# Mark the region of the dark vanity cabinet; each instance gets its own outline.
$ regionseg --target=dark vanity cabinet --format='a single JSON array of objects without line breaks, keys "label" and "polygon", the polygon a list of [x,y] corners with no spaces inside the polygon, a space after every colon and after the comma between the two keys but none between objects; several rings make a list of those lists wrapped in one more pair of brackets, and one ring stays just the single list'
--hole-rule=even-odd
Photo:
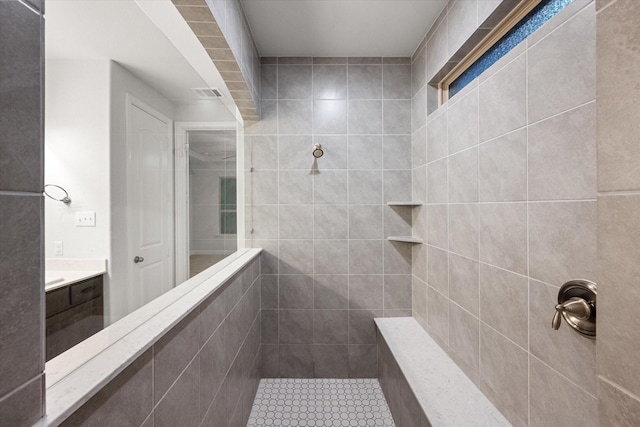
[{"label": "dark vanity cabinet", "polygon": [[46,361],[53,358],[104,328],[104,319],[103,276],[101,275],[50,291],[46,293]]}]

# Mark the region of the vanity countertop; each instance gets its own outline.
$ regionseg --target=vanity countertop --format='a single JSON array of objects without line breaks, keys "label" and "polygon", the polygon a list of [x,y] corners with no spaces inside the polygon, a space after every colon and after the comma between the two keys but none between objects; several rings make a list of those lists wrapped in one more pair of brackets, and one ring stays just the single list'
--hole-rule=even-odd
[{"label": "vanity countertop", "polygon": [[105,274],[106,272],[106,259],[72,259],[68,258],[60,259],[52,259],[50,258],[45,260],[45,291],[47,292],[67,286],[94,277]]}]

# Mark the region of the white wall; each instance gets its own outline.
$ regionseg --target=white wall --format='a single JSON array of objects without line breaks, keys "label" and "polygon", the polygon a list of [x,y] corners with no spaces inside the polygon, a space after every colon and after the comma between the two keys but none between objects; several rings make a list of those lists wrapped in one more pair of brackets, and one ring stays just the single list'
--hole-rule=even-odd
[{"label": "white wall", "polygon": [[131,279],[130,271],[133,265],[128,249],[129,245],[128,236],[132,230],[128,230],[127,185],[126,97],[128,93],[171,119],[174,117],[174,107],[168,99],[124,68],[115,62],[111,62],[111,102],[110,106],[111,130],[110,158],[111,164],[111,249],[110,264],[111,284],[108,297],[109,303],[109,308],[106,314],[111,324],[141,306],[140,293]]},{"label": "white wall", "polygon": [[[45,124],[45,184],[56,184],[66,188],[73,202],[68,206],[45,197],[45,257],[54,257],[54,241],[63,241],[65,258],[108,258],[110,241],[109,164],[109,80],[110,66],[108,60],[90,60],[61,59],[46,61]],[[76,211],[96,211],[96,227],[75,227],[74,222]]]}]

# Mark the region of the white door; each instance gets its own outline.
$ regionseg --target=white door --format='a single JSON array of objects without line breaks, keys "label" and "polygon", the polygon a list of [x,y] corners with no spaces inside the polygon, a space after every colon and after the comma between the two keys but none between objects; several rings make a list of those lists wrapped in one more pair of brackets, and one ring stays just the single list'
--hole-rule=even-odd
[{"label": "white door", "polygon": [[127,174],[128,186],[128,202],[129,250],[131,286],[138,288],[133,292],[138,298],[138,307],[145,304],[171,289],[174,285],[173,232],[173,145],[170,139],[172,134],[172,122],[151,109],[136,101],[129,103],[128,116],[128,148],[129,158]]}]

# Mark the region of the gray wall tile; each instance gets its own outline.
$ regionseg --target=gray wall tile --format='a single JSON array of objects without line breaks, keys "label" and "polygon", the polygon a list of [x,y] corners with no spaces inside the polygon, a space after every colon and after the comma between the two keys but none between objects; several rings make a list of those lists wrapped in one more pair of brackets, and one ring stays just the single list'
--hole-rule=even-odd
[{"label": "gray wall tile", "polygon": [[[531,414],[530,425],[542,427],[557,424],[564,424],[568,425],[575,424],[594,427],[598,425],[597,402],[596,398],[567,381],[554,371],[532,356],[530,360],[530,396]],[[568,411],[564,410],[570,407],[574,410]],[[550,390],[555,391],[550,394]]]},{"label": "gray wall tile", "polygon": [[592,167],[596,162],[595,122],[596,112],[594,102],[535,124],[529,128],[528,164],[529,172],[529,199],[534,200],[548,200],[559,199],[570,200],[590,198],[596,198],[596,169]]},{"label": "gray wall tile", "polygon": [[[139,426],[151,412],[154,406],[153,397],[153,358],[152,351],[147,351],[104,387],[86,403],[71,415],[62,425],[67,426],[89,425],[112,426]],[[198,400],[196,395],[195,401],[197,405]]]},{"label": "gray wall tile", "polygon": [[527,122],[527,114],[526,59],[525,55],[521,55],[512,62],[496,73],[488,80],[480,84],[479,97],[480,142],[483,142],[524,126]]},{"label": "gray wall tile", "polygon": [[0,384],[0,396],[3,396],[36,377],[44,368],[42,353],[36,350],[42,347],[43,332],[41,325],[42,273],[41,269],[42,239],[41,235],[43,202],[41,196],[26,196],[0,195],[0,217],[3,221],[0,225],[0,278],[0,295],[5,306],[0,315],[0,343],[4,349],[13,349],[3,353],[0,363],[0,375],[3,379]]},{"label": "gray wall tile", "polygon": [[[527,149],[527,130],[522,129],[505,135],[483,144],[479,148],[479,201],[521,201],[527,199],[527,181],[531,189],[533,178],[533,167],[531,158],[532,154],[532,143]],[[548,171],[547,167],[539,163],[540,174],[545,176]],[[529,175],[527,175],[527,165],[529,165]],[[530,157],[527,164],[527,151]],[[530,188],[529,197],[533,194]],[[531,135],[528,141],[532,141]]]},{"label": "gray wall tile", "polygon": [[529,94],[528,98],[529,122],[534,122],[590,101],[595,98],[595,90],[596,66],[595,57],[595,5],[592,4],[570,19],[538,43],[531,47],[528,52],[528,78]]},{"label": "gray wall tile", "polygon": [[18,1],[10,1],[0,3],[0,48],[3,53],[0,62],[3,77],[0,81],[0,89],[2,93],[0,108],[3,112],[0,128],[3,136],[3,142],[0,146],[0,190],[38,192],[42,191],[43,181],[43,132],[41,128],[42,110],[42,94],[41,86],[43,77],[41,71],[41,16],[35,13]]},{"label": "gray wall tile", "polygon": [[480,222],[480,231],[479,252],[481,261],[523,274],[527,274],[527,206],[523,203],[502,203],[500,204],[483,204],[479,206]]},{"label": "gray wall tile", "polygon": [[487,326],[481,323],[480,332],[480,368],[481,376],[488,388],[487,392],[490,398],[494,399],[501,411],[513,425],[528,425],[528,357],[527,352],[498,334]]}]

